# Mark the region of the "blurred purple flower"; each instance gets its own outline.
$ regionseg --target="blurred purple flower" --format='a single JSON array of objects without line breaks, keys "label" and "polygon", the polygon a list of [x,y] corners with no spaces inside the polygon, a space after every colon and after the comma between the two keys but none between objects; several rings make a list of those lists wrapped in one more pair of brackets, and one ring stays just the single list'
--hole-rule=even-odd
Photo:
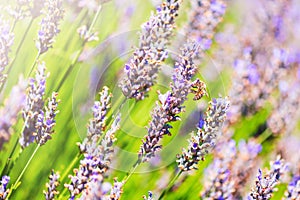
[{"label": "blurred purple flower", "polygon": [[10,191],[7,186],[10,180],[10,177],[5,175],[5,176],[2,177],[0,183],[0,199],[4,199],[2,200],[6,199]]},{"label": "blurred purple flower", "polygon": [[42,54],[49,50],[48,49],[52,47],[52,43],[54,42],[54,38],[60,31],[58,28],[59,24],[63,17],[64,12],[62,8],[62,1],[60,0],[47,0],[44,5],[45,7],[42,12],[44,16],[44,17],[41,22],[41,26],[39,31],[38,32],[38,39],[36,42],[36,46],[39,50],[39,54]]},{"label": "blurred purple flower", "polygon": [[19,112],[23,109],[25,105],[25,101],[24,100],[26,96],[25,93],[26,85],[26,81],[22,78],[24,77],[20,77],[19,80],[18,84],[13,87],[8,98],[6,99],[5,99],[3,107],[0,108],[0,151],[3,147],[4,143],[8,142],[12,133],[12,129],[11,127],[16,123]]}]

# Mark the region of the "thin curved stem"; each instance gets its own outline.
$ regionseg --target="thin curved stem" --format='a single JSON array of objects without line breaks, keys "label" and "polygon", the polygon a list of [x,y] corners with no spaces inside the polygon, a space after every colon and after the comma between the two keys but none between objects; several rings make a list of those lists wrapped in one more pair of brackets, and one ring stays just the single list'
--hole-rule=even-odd
[{"label": "thin curved stem", "polygon": [[138,159],[134,165],[132,167],[125,177],[123,179],[124,185],[128,180],[133,174],[137,168],[141,163],[141,159]]},{"label": "thin curved stem", "polygon": [[13,185],[12,184],[11,190],[7,198],[8,199],[10,195],[11,195],[13,191],[17,189],[20,184],[19,182],[25,172],[32,160],[36,153],[40,147],[40,144],[38,144],[33,153],[30,157],[25,166],[19,175],[17,179]]},{"label": "thin curved stem", "polygon": [[[34,18],[31,18],[31,19],[29,23],[21,40],[16,50],[15,56],[7,68],[7,70],[6,74],[8,75],[10,72],[16,60],[16,58],[21,48],[21,46],[22,46],[29,31],[30,27],[31,27],[34,20]],[[1,93],[4,87],[5,83],[7,79],[5,79],[3,84],[1,85],[0,89],[0,93]]]},{"label": "thin curved stem", "polygon": [[182,173],[184,171],[180,170],[173,178],[168,185],[167,188],[165,188],[159,197],[158,200],[162,199],[169,191],[174,185],[175,182],[179,177]]},{"label": "thin curved stem", "polygon": [[[79,56],[80,56],[83,51],[85,45],[87,41],[85,40],[84,40],[81,46],[81,48],[78,52],[70,65],[67,70],[64,74],[62,79],[60,81],[58,85],[55,90],[56,91],[58,92],[61,88],[63,84],[67,78],[68,76],[72,71],[74,67],[78,61]],[[89,35],[94,26],[100,13],[101,9],[101,4],[98,8],[96,13],[88,30],[88,33]]]},{"label": "thin curved stem", "polygon": [[79,151],[71,163],[65,171],[63,175],[61,176],[60,180],[63,181],[67,176],[71,170],[72,168],[73,170],[74,166],[77,162],[81,154],[80,155]]},{"label": "thin curved stem", "polygon": [[[6,172],[8,168],[10,168],[9,164],[10,164],[12,158],[18,145],[19,139],[19,137],[18,137],[11,152],[5,165],[1,173],[1,177],[2,175],[3,177],[4,173],[8,173]],[[26,118],[24,123],[22,127],[22,129],[20,133],[22,134],[24,132],[28,119],[29,118]]]},{"label": "thin curved stem", "polygon": [[32,64],[32,65],[28,74],[27,73],[27,77],[29,77],[33,71],[34,68],[41,54],[40,53],[39,51],[33,63]]},{"label": "thin curved stem", "polygon": [[32,17],[28,25],[22,38],[16,50],[15,55],[15,56],[9,66],[7,72],[7,74],[9,74],[15,61],[22,46],[29,31],[33,23],[34,19],[33,17]]}]

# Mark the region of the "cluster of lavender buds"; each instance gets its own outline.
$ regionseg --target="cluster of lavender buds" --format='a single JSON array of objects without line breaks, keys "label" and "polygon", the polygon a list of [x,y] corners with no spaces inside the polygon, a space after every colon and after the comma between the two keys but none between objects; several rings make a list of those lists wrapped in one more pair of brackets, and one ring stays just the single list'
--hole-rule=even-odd
[{"label": "cluster of lavender buds", "polygon": [[114,180],[113,188],[112,186],[111,192],[109,198],[111,200],[118,200],[121,198],[121,194],[123,193],[122,187],[123,189],[124,182],[118,182],[116,177]]},{"label": "cluster of lavender buds", "polygon": [[[262,52],[257,50],[250,46],[248,46],[243,49],[241,57],[235,60],[234,65],[235,73],[235,79],[233,80],[232,87],[229,94],[233,97],[239,97],[237,98],[233,98],[233,105],[230,111],[230,121],[235,122],[242,115],[250,115],[254,113],[265,105],[266,101],[278,86],[278,80],[284,75],[286,70],[291,68],[292,65],[286,61],[288,56],[286,51],[282,49],[274,49],[271,55],[268,54],[268,52]],[[266,71],[260,66],[266,66]],[[270,56],[271,60],[268,60]]]},{"label": "cluster of lavender buds", "polygon": [[200,44],[201,50],[205,50],[209,49],[212,43],[212,39],[215,33],[215,30],[218,24],[223,20],[223,16],[226,10],[226,3],[222,0],[198,0],[191,2],[192,6],[192,11],[191,11],[189,23],[186,31],[186,35],[193,40],[197,41]]},{"label": "cluster of lavender buds", "polygon": [[280,178],[287,169],[287,165],[282,162],[284,161],[279,158],[278,156],[275,162],[271,162],[271,168],[263,177],[262,172],[259,168],[258,176],[257,177],[256,184],[255,188],[252,188],[252,190],[248,197],[249,200],[254,200],[259,199],[257,200],[270,199],[272,196],[274,191],[276,191],[275,185],[276,186],[280,180]]},{"label": "cluster of lavender buds", "polygon": [[300,164],[299,166],[300,160],[300,154],[298,153],[300,144],[300,140],[299,136],[290,134],[283,134],[280,140],[277,144],[276,146],[276,150],[275,154],[281,155],[282,159],[283,159],[290,164],[289,167],[290,173],[296,175],[296,176],[300,175]]},{"label": "cluster of lavender buds", "polygon": [[52,47],[52,43],[54,42],[54,38],[60,31],[58,28],[59,24],[63,17],[64,12],[62,8],[62,1],[60,0],[48,0],[44,3],[46,8],[41,12],[45,15],[41,22],[41,26],[39,31],[38,32],[38,39],[36,42],[36,46],[39,50],[39,54],[42,54],[49,50],[48,49]]},{"label": "cluster of lavender buds", "polygon": [[187,95],[191,92],[192,83],[191,79],[196,71],[196,67],[193,62],[193,59],[197,54],[199,47],[194,43],[188,43],[182,48],[182,52],[175,64],[175,67],[173,77],[172,76],[173,81],[171,84],[171,90],[163,94],[159,94],[159,102],[157,101],[151,115],[151,120],[148,127],[148,133],[145,137],[139,151],[139,161],[145,162],[154,157],[156,152],[161,149],[162,146],[159,143],[161,139],[164,135],[171,135],[170,130],[173,127],[168,123],[175,121],[177,121],[181,118],[177,115],[182,112],[184,108],[183,105],[184,101],[187,99]]},{"label": "cluster of lavender buds", "polygon": [[[290,84],[284,81],[282,81],[280,85],[286,85],[281,87],[280,96],[277,101],[277,104],[274,109],[271,115],[268,119],[267,124],[271,131],[275,134],[283,134],[283,133],[287,134],[292,132],[296,126],[298,120],[300,116],[298,112],[300,108],[300,95],[299,80],[296,80],[294,83]],[[289,91],[294,91],[292,92]]]},{"label": "cluster of lavender buds", "polygon": [[205,183],[203,191],[201,193],[201,197],[204,199],[233,199],[232,194],[234,191],[234,183],[231,177],[233,173],[230,171],[230,167],[235,155],[237,152],[234,140],[227,141],[222,144],[219,143],[217,147],[217,155],[214,160],[212,164],[206,169],[205,174]]},{"label": "cluster of lavender buds", "polygon": [[3,176],[0,182],[0,199],[2,200],[7,199],[5,198],[9,195],[7,194],[11,191],[7,188],[7,186],[10,180],[10,177],[8,176]]},{"label": "cluster of lavender buds", "polygon": [[87,26],[85,25],[81,26],[80,29],[79,27],[77,31],[81,39],[82,39],[86,42],[97,41],[100,39],[97,36],[98,33],[97,32],[93,33],[90,33],[88,30]]},{"label": "cluster of lavender buds", "polygon": [[15,8],[11,8],[9,5],[7,8],[7,10],[10,16],[11,16],[16,20],[20,20],[26,17],[32,16],[30,17],[34,18],[38,17],[41,13],[41,9],[43,8],[44,2],[45,1],[39,0],[16,0],[16,4]]},{"label": "cluster of lavender buds", "polygon": [[238,148],[236,148],[236,142],[230,138],[229,140],[225,139],[218,142],[214,151],[214,158],[213,162],[206,170],[205,176],[204,178],[205,182],[203,191],[201,193],[202,198],[206,199],[242,199],[244,191],[244,187],[251,176],[256,162],[258,153],[261,151],[261,146],[252,141],[246,142],[242,140],[238,143]]},{"label": "cluster of lavender buds", "polygon": [[60,183],[59,182],[60,175],[59,174],[54,172],[54,170],[52,170],[50,175],[49,178],[49,183],[46,184],[47,191],[43,191],[44,195],[46,200],[54,200],[56,195],[60,194],[59,193],[57,190],[57,186],[58,187]]},{"label": "cluster of lavender buds", "polygon": [[196,134],[192,133],[192,137],[188,140],[189,142],[188,150],[183,149],[182,155],[178,155],[177,161],[178,165],[181,170],[186,171],[193,169],[197,169],[197,165],[199,161],[204,160],[205,155],[206,155],[211,151],[215,144],[223,123],[225,121],[226,115],[229,106],[229,102],[226,97],[225,99],[221,98],[217,98],[212,100],[208,109],[207,110],[205,119],[200,119],[198,130]]},{"label": "cluster of lavender buds", "polygon": [[232,164],[231,170],[233,175],[233,179],[235,184],[234,186],[235,190],[232,196],[236,199],[241,199],[243,196],[246,184],[247,184],[253,175],[258,159],[258,155],[261,151],[262,150],[262,146],[256,142],[251,140],[247,142],[246,143],[244,140],[240,140],[238,144],[238,154],[235,156],[233,166]]},{"label": "cluster of lavender buds", "polygon": [[12,131],[11,128],[15,123],[17,120],[18,113],[22,110],[25,104],[24,100],[26,96],[25,94],[26,84],[26,83],[22,77],[20,77],[19,82],[17,85],[12,88],[10,95],[4,102],[4,106],[0,108],[0,117],[1,115],[0,122],[0,151],[3,147],[4,143],[8,142],[11,136]]},{"label": "cluster of lavender buds", "polygon": [[10,27],[9,23],[0,16],[0,57],[0,86],[2,85],[4,80],[5,80],[6,76],[3,72],[5,68],[8,64],[9,63],[9,59],[8,55],[11,50],[11,46],[13,45],[14,39],[14,34],[10,32]]},{"label": "cluster of lavender buds", "polygon": [[[293,49],[292,44],[296,38],[292,37],[281,37],[284,35],[289,35],[289,28],[283,28],[282,25],[291,17],[285,13],[292,12],[294,6],[298,7],[294,1],[279,1],[275,2],[265,1],[252,1],[248,6],[253,8],[247,9],[247,12],[243,12],[241,23],[245,25],[238,33],[229,35],[230,38],[235,37],[240,44],[238,52],[242,52],[234,58],[234,77],[232,82],[232,86],[229,93],[232,98],[232,105],[228,115],[231,123],[236,122],[242,116],[247,116],[252,115],[263,107],[277,88],[280,79],[286,76],[286,74],[291,72],[296,65],[291,58],[296,56],[289,53],[289,49]],[[293,27],[295,24],[290,24],[286,27]],[[295,27],[300,27],[296,23]],[[260,9],[253,9],[254,7]],[[278,38],[279,34],[281,39]],[[256,27],[254,30],[252,27]]]},{"label": "cluster of lavender buds", "polygon": [[87,186],[85,190],[83,191],[81,197],[79,198],[83,200],[88,199],[108,199],[108,194],[112,187],[110,183],[106,182],[103,182],[103,176],[100,174],[95,174],[93,175],[92,176],[91,181],[87,183]]},{"label": "cluster of lavender buds", "polygon": [[[96,101],[92,109],[93,111],[93,117],[90,121],[87,135],[82,144],[78,143],[80,151],[84,156],[80,163],[79,169],[74,170],[75,174],[74,176],[70,175],[71,183],[64,186],[70,190],[71,199],[73,199],[87,188],[89,184],[96,184],[101,186],[103,177],[102,176],[108,169],[111,162],[111,157],[114,151],[113,148],[113,144],[116,140],[115,135],[116,132],[119,128],[120,116],[118,115],[113,122],[109,130],[107,130],[105,134],[106,126],[106,116],[107,112],[110,107],[110,101],[112,96],[107,87],[104,87],[100,95],[100,101]],[[87,193],[84,195],[91,195],[92,190],[88,189],[83,193]]]},{"label": "cluster of lavender buds", "polygon": [[24,148],[34,141],[35,137],[34,133],[36,133],[36,126],[39,114],[40,114],[43,109],[44,105],[44,99],[46,83],[46,79],[49,75],[50,74],[46,74],[46,67],[44,62],[38,64],[36,73],[35,78],[31,78],[29,81],[27,90],[26,101],[25,106],[23,110],[23,117],[25,125],[24,124],[25,127],[22,133],[22,135],[19,142],[20,142],[21,146]]},{"label": "cluster of lavender buds", "polygon": [[36,142],[40,145],[42,145],[46,143],[47,141],[51,139],[51,133],[52,135],[54,131],[53,129],[55,125],[56,122],[55,119],[56,114],[58,113],[57,108],[59,101],[57,98],[58,93],[54,92],[53,91],[51,99],[49,99],[48,105],[46,108],[46,112],[44,113],[45,112],[41,110],[37,118],[36,127],[37,131],[38,132],[34,133]]},{"label": "cluster of lavender buds", "polygon": [[83,192],[80,198],[80,199],[84,200],[87,199],[91,199],[110,200],[119,200],[123,191],[122,192],[122,188],[124,184],[123,182],[118,182],[116,178],[114,179],[114,183],[112,187],[111,184],[107,182],[103,182],[103,178],[102,175],[96,175],[94,174],[90,182],[88,184],[87,182],[87,187]]},{"label": "cluster of lavender buds", "polygon": [[285,198],[283,199],[288,200],[295,200],[300,199],[300,176],[297,176],[293,177],[292,181],[289,183],[287,191],[285,193]]},{"label": "cluster of lavender buds", "polygon": [[181,2],[181,0],[167,0],[161,4],[161,6],[157,8],[157,13],[151,16],[149,21],[142,25],[142,30],[140,34],[139,45],[134,51],[133,56],[125,66],[124,71],[125,75],[119,84],[122,90],[124,95],[128,98],[134,98],[137,100],[141,100],[145,98],[145,95],[154,84],[157,77],[157,73],[161,64],[167,57],[167,52],[166,48],[173,33],[175,20],[178,14],[178,10]]},{"label": "cluster of lavender buds", "polygon": [[24,128],[21,136],[19,142],[22,148],[26,147],[35,140],[37,144],[42,145],[46,143],[51,138],[51,134],[53,134],[53,129],[55,125],[55,117],[58,112],[57,108],[59,101],[57,98],[57,93],[53,92],[51,97],[48,101],[48,106],[44,108],[44,96],[45,94],[46,78],[50,75],[45,73],[46,70],[45,63],[39,63],[38,66],[35,78],[31,78],[28,85],[25,105],[23,109]]}]

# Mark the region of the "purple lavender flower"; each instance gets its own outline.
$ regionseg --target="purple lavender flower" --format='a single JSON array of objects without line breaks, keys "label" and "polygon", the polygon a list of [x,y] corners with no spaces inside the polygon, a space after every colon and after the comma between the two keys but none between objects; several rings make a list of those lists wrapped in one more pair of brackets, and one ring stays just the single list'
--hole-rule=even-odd
[{"label": "purple lavender flower", "polygon": [[118,182],[116,177],[114,180],[113,188],[112,186],[111,192],[109,198],[111,200],[118,200],[121,198],[121,194],[123,193],[122,187],[123,189],[124,182]]},{"label": "purple lavender flower", "polygon": [[[109,130],[107,130],[105,134],[106,122],[106,114],[110,106],[111,94],[106,86],[105,86],[100,94],[100,101],[96,101],[92,109],[93,111],[93,117],[90,121],[88,128],[88,132],[87,136],[81,144],[79,143],[80,152],[85,156],[80,162],[79,169],[74,169],[74,176],[70,175],[71,183],[64,186],[70,190],[70,199],[73,199],[83,191],[89,184],[96,185],[101,183],[100,178],[102,181],[102,176],[108,169],[111,162],[111,158],[114,151],[113,148],[113,144],[116,139],[114,135],[119,128],[120,116],[118,115],[113,122]],[[92,191],[85,191],[86,194]],[[89,183],[94,182],[96,183]]]},{"label": "purple lavender flower", "polygon": [[29,81],[29,85],[27,89],[27,93],[25,106],[23,110],[23,114],[24,124],[25,127],[21,137],[19,141],[23,149],[35,140],[35,134],[37,131],[36,126],[39,116],[43,110],[44,104],[44,99],[46,80],[48,74],[45,74],[46,66],[45,68],[45,63],[39,63],[37,69],[36,75],[34,79],[32,77]]},{"label": "purple lavender flower", "polygon": [[42,11],[45,16],[44,17],[41,22],[41,27],[39,31],[38,32],[38,39],[36,42],[36,46],[39,50],[39,54],[42,54],[49,50],[48,49],[52,47],[52,43],[54,42],[54,38],[60,31],[58,28],[58,26],[63,17],[64,12],[62,8],[62,1],[60,0],[48,0],[44,3],[46,8]]},{"label": "purple lavender flower", "polygon": [[300,95],[299,80],[295,79],[293,83],[292,83],[287,86],[287,90],[288,92],[281,91],[280,95],[277,101],[274,109],[269,117],[267,121],[267,125],[273,133],[277,135],[280,134],[286,133],[290,133],[293,131],[297,124],[297,120],[299,119],[300,115],[298,114],[300,109]]},{"label": "purple lavender flower", "polygon": [[111,100],[112,95],[109,91],[108,87],[105,86],[100,93],[100,101],[95,101],[93,107],[92,106],[93,117],[89,122],[87,136],[83,143],[79,145],[80,150],[83,154],[87,151],[88,147],[88,143],[92,141],[94,137],[97,141],[103,133],[103,132],[106,128],[106,115],[108,111],[108,110],[111,106],[110,102]]},{"label": "purple lavender flower", "polygon": [[10,177],[8,176],[3,176],[0,182],[0,199],[4,199],[2,200],[6,199],[6,198],[8,195],[10,191],[7,187],[8,184],[10,180]]},{"label": "purple lavender flower", "polygon": [[205,50],[209,49],[212,43],[212,39],[215,33],[215,30],[217,26],[222,20],[226,10],[226,3],[222,0],[198,0],[196,1],[192,1],[192,9],[189,22],[186,33],[187,38],[195,40],[200,44],[201,50]]},{"label": "purple lavender flower", "polygon": [[162,3],[156,14],[151,16],[149,21],[142,25],[142,30],[140,34],[140,39],[139,46],[134,51],[133,56],[127,64],[125,64],[124,73],[125,71],[125,77],[121,81],[119,85],[122,90],[124,95],[129,98],[135,98],[136,100],[140,100],[144,99],[146,94],[153,85],[157,77],[157,73],[161,64],[167,57],[167,52],[166,47],[168,44],[173,32],[175,20],[178,14],[178,10],[180,5],[181,0],[167,0]]},{"label": "purple lavender flower", "polygon": [[231,167],[231,170],[233,174],[232,181],[233,179],[235,186],[234,184],[235,191],[234,189],[233,195],[234,199],[241,199],[243,196],[245,187],[247,182],[252,177],[254,170],[256,162],[257,164],[258,155],[261,151],[262,150],[262,146],[254,141],[249,140],[251,141],[246,142],[242,139],[238,144],[238,153],[235,158]]},{"label": "purple lavender flower", "polygon": [[92,175],[93,177],[97,175],[102,176],[97,167],[97,165],[98,163],[94,161],[94,158],[86,154],[83,160],[80,161],[80,164],[79,169],[74,169],[74,176],[70,175],[69,176],[70,180],[71,178],[71,182],[70,184],[66,184],[64,185],[70,192],[70,198],[68,199],[75,199],[75,197],[81,193],[87,186],[87,184],[90,182]]},{"label": "purple lavender flower", "polygon": [[58,187],[60,183],[59,182],[60,175],[59,174],[54,172],[54,170],[52,170],[50,175],[49,178],[49,183],[46,184],[47,191],[44,190],[43,192],[46,200],[54,200],[56,195],[60,194],[59,193],[57,190],[57,186]]},{"label": "purple lavender flower", "polygon": [[277,157],[277,159],[273,162],[271,162],[271,169],[263,177],[262,172],[259,168],[258,176],[257,174],[256,188],[252,188],[252,190],[248,197],[249,200],[253,199],[269,199],[272,197],[274,190],[275,192],[275,187],[278,183],[282,174],[286,171],[287,167],[280,158],[281,157]]},{"label": "purple lavender flower", "polygon": [[239,142],[237,149],[236,147],[236,143],[233,139],[228,139],[224,138],[217,143],[216,147],[214,150],[214,161],[206,170],[204,179],[205,183],[204,188],[201,194],[202,198],[206,199],[242,199],[243,190],[246,183],[252,173],[257,156],[261,149],[261,146],[252,141],[250,141],[247,143],[243,140]]},{"label": "purple lavender flower", "polygon": [[111,190],[112,186],[111,184],[107,182],[103,182],[103,178],[102,175],[97,174],[96,173],[88,184],[87,182],[87,186],[86,188],[82,193],[81,197],[80,198],[81,200],[90,199],[109,199],[109,193]]},{"label": "purple lavender flower", "polygon": [[196,134],[192,133],[192,136],[189,140],[189,145],[188,150],[183,149],[182,155],[177,155],[177,161],[178,165],[181,170],[188,171],[192,169],[197,169],[197,165],[199,161],[204,160],[204,157],[211,151],[215,144],[223,123],[225,120],[227,111],[229,106],[229,101],[226,99],[219,98],[213,100],[210,104],[209,108],[207,110],[205,119],[199,119],[201,121],[203,120],[203,126],[198,128],[198,132]]},{"label": "purple lavender flower", "polygon": [[11,50],[11,46],[13,45],[14,39],[14,34],[10,32],[10,26],[7,21],[3,20],[2,16],[0,16],[0,57],[0,87],[2,84],[6,77],[6,74],[3,74],[3,72],[5,68],[8,64],[9,63],[9,59],[8,55]]},{"label": "purple lavender flower", "polygon": [[294,176],[291,182],[289,183],[287,191],[285,193],[285,197],[282,199],[289,200],[296,200],[300,198],[300,176]]},{"label": "purple lavender flower", "polygon": [[46,106],[46,110],[45,115],[43,111],[41,111],[37,118],[36,127],[37,131],[35,134],[35,139],[38,144],[41,145],[45,144],[50,138],[51,140],[51,135],[52,135],[54,131],[53,128],[54,127],[56,122],[55,119],[56,114],[58,113],[57,108],[59,101],[58,99],[57,101],[57,93],[53,92],[52,95],[51,99],[49,99],[48,106],[47,108]]},{"label": "purple lavender flower", "polygon": [[148,196],[144,195],[143,198],[145,200],[153,200],[153,194],[150,190],[148,193]]},{"label": "purple lavender flower", "polygon": [[171,90],[163,94],[159,94],[159,102],[156,102],[156,105],[152,112],[152,119],[149,123],[148,130],[148,135],[144,137],[143,143],[140,148],[139,155],[139,161],[145,162],[154,157],[156,152],[161,149],[162,146],[158,144],[160,140],[164,135],[171,135],[170,130],[172,127],[169,123],[180,119],[178,115],[180,113],[184,110],[182,105],[187,98],[187,96],[191,91],[192,82],[191,81],[192,76],[195,74],[196,68],[193,62],[193,58],[197,55],[198,49],[199,47],[194,43],[187,43],[182,50],[181,55],[175,65],[174,73],[172,77],[173,81],[171,84]]},{"label": "purple lavender flower", "polygon": [[205,179],[204,187],[201,193],[201,197],[204,199],[233,199],[232,194],[234,190],[234,182],[232,179],[232,173],[231,168],[232,161],[237,153],[236,144],[234,140],[219,142],[215,149],[216,153],[213,163],[205,170],[205,174],[204,181]]},{"label": "purple lavender flower", "polygon": [[13,87],[10,93],[10,96],[4,101],[4,105],[0,109],[0,150],[2,149],[5,142],[9,141],[11,134],[11,128],[15,123],[17,119],[18,113],[22,110],[25,105],[25,101],[24,100],[26,96],[25,94],[26,84],[26,83],[22,77],[20,77],[17,85]]}]

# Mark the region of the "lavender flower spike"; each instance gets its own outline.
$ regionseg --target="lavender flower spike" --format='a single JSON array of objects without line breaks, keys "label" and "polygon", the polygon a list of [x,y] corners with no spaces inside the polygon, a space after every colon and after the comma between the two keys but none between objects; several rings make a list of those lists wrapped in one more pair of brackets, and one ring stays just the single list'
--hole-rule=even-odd
[{"label": "lavender flower spike", "polygon": [[71,183],[64,186],[70,190],[70,199],[74,199],[78,195],[84,191],[84,195],[89,196],[91,195],[94,196],[94,193],[91,187],[100,187],[102,182],[103,175],[108,169],[111,162],[111,157],[114,151],[113,148],[113,144],[116,140],[114,133],[119,129],[120,115],[117,116],[111,126],[110,129],[105,132],[106,126],[106,114],[110,105],[111,93],[109,92],[107,87],[104,87],[102,92],[100,94],[100,101],[96,101],[93,107],[93,117],[90,121],[88,128],[88,133],[82,144],[79,143],[80,152],[85,156],[80,162],[79,169],[74,170],[75,175],[70,175]]},{"label": "lavender flower spike", "polygon": [[154,84],[157,77],[157,73],[161,64],[167,57],[167,52],[166,48],[173,33],[175,27],[174,23],[177,16],[181,0],[165,0],[157,10],[156,14],[151,16],[149,21],[142,25],[142,30],[140,34],[139,45],[134,51],[133,56],[130,60],[125,66],[124,70],[125,76],[119,84],[122,90],[124,95],[128,98],[135,98],[136,100],[140,100],[144,99],[145,95]]},{"label": "lavender flower spike", "polygon": [[54,200],[56,195],[60,194],[59,193],[57,190],[57,188],[59,185],[59,180],[60,176],[59,174],[54,172],[54,170],[52,170],[50,175],[49,178],[49,183],[46,184],[47,190],[48,191],[43,191],[44,195],[46,200]]},{"label": "lavender flower spike", "polygon": [[52,43],[54,42],[54,38],[60,31],[58,28],[58,26],[63,17],[64,11],[62,8],[62,0],[48,0],[44,3],[46,8],[41,12],[46,16],[42,19],[40,29],[38,32],[38,39],[36,42],[36,46],[39,50],[39,54],[41,54],[45,53],[48,49],[52,47]]},{"label": "lavender flower spike", "polygon": [[6,199],[6,198],[8,195],[10,191],[7,187],[8,184],[10,180],[10,177],[8,176],[3,176],[0,182],[0,198],[1,200],[4,199],[2,200]]},{"label": "lavender flower spike", "polygon": [[23,108],[25,104],[24,98],[26,97],[25,93],[26,85],[26,81],[22,78],[24,77],[20,77],[18,84],[11,89],[10,96],[4,101],[4,105],[0,109],[0,150],[2,149],[5,142],[9,141],[12,132],[11,128],[15,123],[17,119],[19,113]]},{"label": "lavender flower spike", "polygon": [[41,145],[45,144],[50,138],[51,140],[51,135],[52,135],[54,131],[53,128],[55,125],[55,117],[58,112],[57,108],[59,101],[57,98],[58,93],[54,92],[53,91],[51,99],[49,99],[48,106],[46,109],[46,113],[44,114],[43,110],[39,113],[36,125],[37,132],[33,135],[35,135],[35,139],[38,144]]},{"label": "lavender flower spike", "polygon": [[119,200],[121,197],[121,195],[123,192],[122,188],[124,184],[124,182],[118,182],[116,177],[114,180],[114,183],[111,190],[110,197],[107,199],[114,200]]},{"label": "lavender flower spike", "polygon": [[6,77],[6,74],[3,74],[3,72],[5,68],[8,64],[9,63],[9,59],[8,55],[10,51],[14,40],[14,36],[13,33],[10,32],[10,27],[7,21],[3,20],[1,15],[0,18],[0,59],[0,85],[2,85]]},{"label": "lavender flower spike", "polygon": [[111,100],[112,95],[109,91],[108,87],[104,86],[101,92],[100,93],[100,100],[94,102],[94,106],[92,108],[93,113],[93,117],[89,122],[87,135],[82,144],[78,144],[81,152],[83,153],[87,152],[87,151],[89,144],[87,144],[91,142],[94,140],[98,140],[103,133],[103,132],[106,128],[106,115],[108,111],[108,110],[111,106],[110,102]]},{"label": "lavender flower spike", "polygon": [[183,104],[191,90],[193,84],[191,80],[196,71],[196,67],[193,62],[193,59],[197,54],[199,48],[196,44],[192,42],[193,43],[187,43],[182,50],[181,56],[179,56],[178,60],[175,64],[174,74],[172,78],[174,83],[171,83],[171,90],[164,94],[159,94],[159,102],[157,101],[155,107],[152,112],[152,119],[149,124],[148,128],[148,133],[145,137],[139,151],[139,161],[145,162],[154,157],[156,152],[161,149],[161,145],[159,145],[159,142],[164,135],[169,135],[171,134],[169,129],[173,127],[168,123],[175,121],[177,121],[181,118],[177,115],[183,111]]},{"label": "lavender flower spike", "polygon": [[300,176],[295,176],[288,186],[288,190],[285,193],[285,198],[282,199],[289,200],[296,200],[300,199]]},{"label": "lavender flower spike", "polygon": [[259,168],[259,172],[257,177],[256,186],[255,188],[252,188],[252,190],[248,197],[249,200],[266,200],[271,198],[273,193],[276,189],[275,187],[278,183],[280,179],[280,176],[286,171],[287,167],[280,158],[279,155],[274,163],[271,162],[271,170],[267,172],[266,176],[262,176],[262,172]]},{"label": "lavender flower spike", "polygon": [[[211,151],[215,144],[223,123],[226,117],[226,113],[229,107],[229,100],[226,98],[218,98],[213,100],[210,104],[209,108],[207,109],[206,116],[203,123],[202,122],[199,124],[203,124],[201,128],[200,126],[196,134],[192,133],[192,137],[189,140],[189,146],[187,150],[183,149],[182,155],[178,155],[177,163],[180,169],[184,171],[188,171],[192,169],[197,169],[197,165],[199,161],[204,160],[204,157]],[[199,119],[202,120],[204,119]]]},{"label": "lavender flower spike", "polygon": [[25,127],[23,132],[19,141],[22,148],[24,148],[34,141],[35,137],[34,133],[36,133],[36,124],[38,119],[38,115],[40,114],[43,109],[44,105],[44,98],[46,82],[46,79],[49,75],[45,73],[46,67],[45,68],[45,63],[39,63],[37,69],[37,71],[35,76],[36,77],[29,80],[29,85],[27,89],[27,93],[25,106],[23,110],[23,114],[24,124]]},{"label": "lavender flower spike", "polygon": [[189,22],[186,33],[187,37],[191,38],[199,43],[201,47],[201,50],[205,50],[209,49],[212,43],[212,40],[215,34],[215,30],[217,26],[222,20],[226,10],[226,4],[224,0],[196,0],[191,2],[192,4],[192,9]]}]

